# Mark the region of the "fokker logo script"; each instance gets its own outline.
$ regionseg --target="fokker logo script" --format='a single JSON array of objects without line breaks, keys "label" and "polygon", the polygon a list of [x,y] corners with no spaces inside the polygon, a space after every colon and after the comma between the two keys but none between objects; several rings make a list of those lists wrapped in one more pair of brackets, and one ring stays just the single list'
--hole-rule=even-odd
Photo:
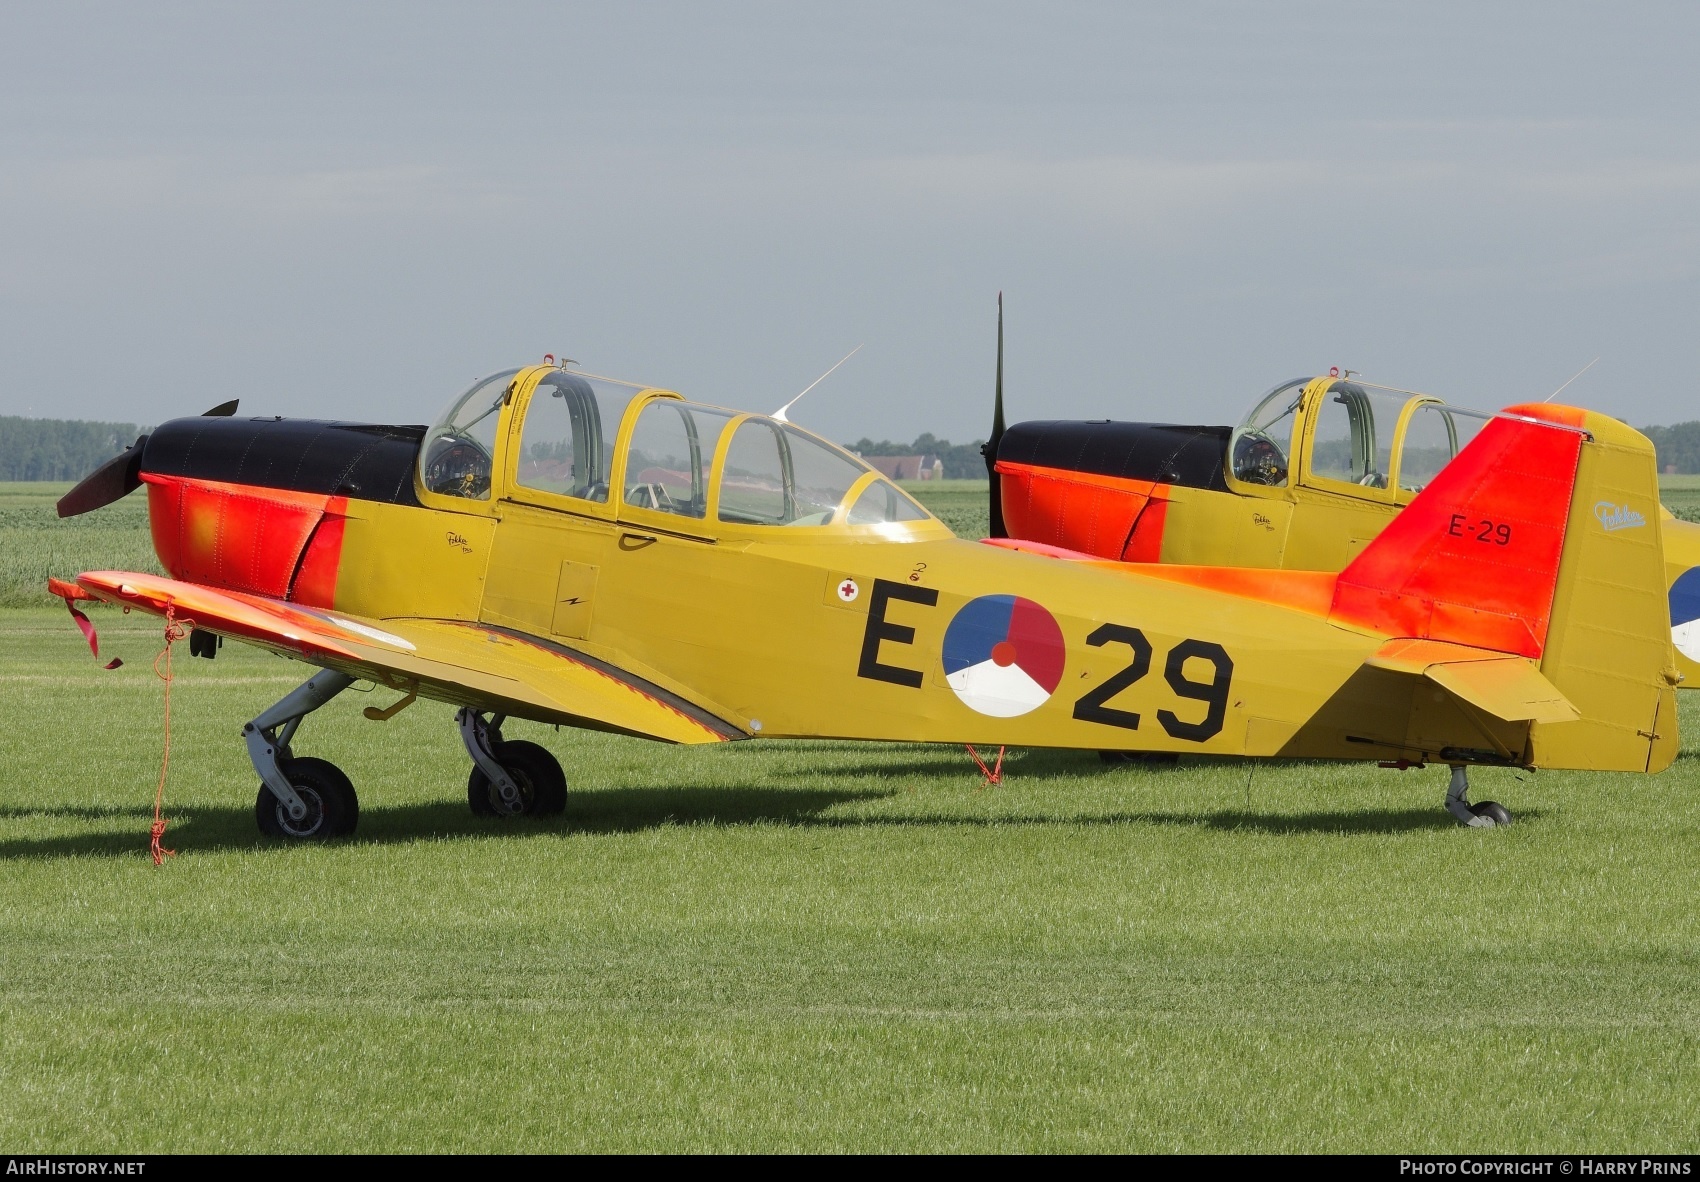
[{"label": "fokker logo script", "polygon": [[1642,527],[1647,523],[1644,516],[1627,505],[1619,505],[1606,501],[1602,501],[1595,504],[1594,511],[1596,517],[1607,532]]}]

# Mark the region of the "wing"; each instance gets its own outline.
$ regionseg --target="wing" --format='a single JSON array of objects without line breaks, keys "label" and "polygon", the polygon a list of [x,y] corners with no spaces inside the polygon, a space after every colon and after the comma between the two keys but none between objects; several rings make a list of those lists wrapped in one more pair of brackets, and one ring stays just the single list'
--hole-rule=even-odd
[{"label": "wing", "polygon": [[747,737],[743,730],[658,685],[572,648],[507,629],[463,621],[409,619],[377,620],[138,573],[105,571],[80,574],[76,583],[99,599],[182,621],[205,630],[403,691],[416,690],[421,696],[532,720],[687,744],[709,743]]}]

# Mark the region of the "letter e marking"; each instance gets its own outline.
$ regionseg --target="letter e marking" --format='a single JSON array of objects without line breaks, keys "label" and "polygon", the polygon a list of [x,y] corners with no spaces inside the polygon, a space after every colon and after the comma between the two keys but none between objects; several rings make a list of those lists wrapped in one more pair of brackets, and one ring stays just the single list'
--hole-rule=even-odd
[{"label": "letter e marking", "polygon": [[866,625],[857,673],[861,677],[919,689],[924,679],[921,671],[885,664],[880,661],[881,642],[909,645],[914,643],[915,628],[886,621],[886,612],[889,602],[896,599],[933,607],[937,605],[938,593],[936,589],[876,579],[870,593]]}]

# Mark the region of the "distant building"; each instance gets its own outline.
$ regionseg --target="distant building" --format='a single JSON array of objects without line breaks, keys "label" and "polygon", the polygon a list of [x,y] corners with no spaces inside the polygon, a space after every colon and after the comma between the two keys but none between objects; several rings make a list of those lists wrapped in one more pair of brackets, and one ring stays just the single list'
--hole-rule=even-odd
[{"label": "distant building", "polygon": [[943,472],[942,459],[935,455],[910,455],[892,456],[883,455],[879,456],[863,456],[864,461],[884,475],[894,480],[921,481],[941,479]]}]

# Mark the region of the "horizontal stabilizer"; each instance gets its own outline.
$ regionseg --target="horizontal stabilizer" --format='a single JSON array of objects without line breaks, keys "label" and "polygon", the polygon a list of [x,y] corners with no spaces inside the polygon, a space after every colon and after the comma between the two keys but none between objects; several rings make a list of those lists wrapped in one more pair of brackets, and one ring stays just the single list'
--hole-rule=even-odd
[{"label": "horizontal stabilizer", "polygon": [[1550,723],[1576,721],[1580,713],[1542,673],[1534,660],[1445,642],[1403,639],[1387,642],[1368,662],[1371,666],[1423,676],[1470,704],[1502,720]]}]

